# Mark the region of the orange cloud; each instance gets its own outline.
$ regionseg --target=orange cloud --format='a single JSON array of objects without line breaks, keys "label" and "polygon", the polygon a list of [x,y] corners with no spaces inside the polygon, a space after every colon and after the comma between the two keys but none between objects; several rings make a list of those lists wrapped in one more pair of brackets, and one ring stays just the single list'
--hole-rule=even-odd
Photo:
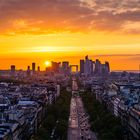
[{"label": "orange cloud", "polygon": [[112,0],[85,0],[87,1],[81,0],[5,0],[0,0],[0,19],[2,19],[0,25],[0,34],[39,34],[47,34],[51,32],[67,32],[65,31],[74,32],[89,32],[98,30],[99,31],[103,31],[128,32],[133,33],[136,29],[135,24],[132,29],[127,29],[122,27],[128,22],[140,22],[140,1],[136,0],[124,0],[120,1]]}]

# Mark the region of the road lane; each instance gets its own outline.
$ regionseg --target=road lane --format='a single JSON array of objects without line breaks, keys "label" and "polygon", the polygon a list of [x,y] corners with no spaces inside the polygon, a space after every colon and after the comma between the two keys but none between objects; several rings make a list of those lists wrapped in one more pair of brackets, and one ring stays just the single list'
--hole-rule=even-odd
[{"label": "road lane", "polygon": [[[68,140],[97,140],[96,135],[90,130],[89,117],[84,108],[83,103],[81,97],[77,94],[78,92],[78,86],[75,78],[73,78],[72,81],[72,95],[70,109],[69,123],[68,134]],[[76,97],[75,95],[76,93]]]}]

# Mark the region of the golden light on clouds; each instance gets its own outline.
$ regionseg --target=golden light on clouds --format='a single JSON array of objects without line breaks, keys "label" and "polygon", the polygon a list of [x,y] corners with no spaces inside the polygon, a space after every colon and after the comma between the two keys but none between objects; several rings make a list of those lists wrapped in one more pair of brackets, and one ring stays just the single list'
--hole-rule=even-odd
[{"label": "golden light on clouds", "polygon": [[[78,63],[73,59],[75,55],[80,58],[87,54],[91,55],[110,55],[108,56],[115,55],[117,59],[119,54],[121,58],[127,54],[132,55],[140,54],[140,1],[134,0],[121,0],[123,1],[109,0],[100,1],[94,0],[45,0],[13,0],[15,1],[8,0],[4,1],[4,0],[0,2],[0,11],[1,9],[0,18],[1,19],[0,26],[0,60],[5,61],[7,64],[0,66],[6,68],[12,63],[16,65],[23,66],[18,62],[22,60],[22,65],[29,58],[31,63],[31,61],[37,61],[43,65],[44,61],[49,59],[60,61],[58,60],[62,58],[67,59],[74,63]],[[140,59],[139,56],[133,60],[134,65],[133,66],[131,59],[122,59],[123,64],[120,67],[120,69],[136,69]],[[112,59],[108,59],[113,63],[113,60],[117,65],[117,61],[112,56]],[[112,69],[119,69],[118,66],[113,65],[112,64]],[[125,66],[126,60],[128,63],[127,67]]]}]

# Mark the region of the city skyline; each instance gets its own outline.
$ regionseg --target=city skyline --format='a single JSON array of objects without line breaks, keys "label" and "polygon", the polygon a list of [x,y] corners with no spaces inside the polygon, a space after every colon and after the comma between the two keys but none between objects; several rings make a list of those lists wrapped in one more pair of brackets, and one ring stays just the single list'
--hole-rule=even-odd
[{"label": "city skyline", "polygon": [[[71,64],[69,65],[78,65],[80,71],[80,65],[79,61],[85,57],[84,55],[82,56],[72,56],[74,57],[69,56],[54,58],[53,60],[53,57],[48,57],[42,56],[45,58],[41,59],[39,57],[35,58],[29,58],[31,57],[25,58],[21,58],[17,60],[15,57],[11,58],[10,61],[6,58],[2,58],[2,62],[4,61],[7,63],[1,63],[0,68],[0,70],[9,70],[11,65],[15,65],[17,70],[27,70],[27,66],[30,66],[31,68],[31,65],[33,62],[36,63],[37,66],[40,66],[41,71],[43,71],[47,68],[46,67],[50,66],[52,61],[56,62],[60,62],[67,61]],[[138,54],[133,55],[129,54],[125,54],[125,55],[94,55],[89,55],[90,58],[94,60],[99,59],[103,64],[106,60],[107,61],[110,63],[110,67],[111,71],[139,71],[139,64],[140,66],[139,59],[140,55]],[[131,64],[131,68],[129,70],[128,65]],[[123,61],[125,61],[125,65],[124,63]],[[120,63],[119,64],[119,65],[116,64]]]},{"label": "city skyline", "polygon": [[[25,69],[24,64],[28,66],[27,61],[31,63],[31,62],[35,61],[41,65],[44,69],[44,62],[49,60],[60,61],[58,60],[66,59],[72,63],[77,64],[78,60],[88,54],[91,56],[99,55],[103,55],[101,59],[104,61],[107,54],[109,56],[108,61],[110,61],[112,70],[138,70],[138,67],[140,59],[140,19],[140,7],[139,9],[140,3],[138,0],[122,0],[121,2],[113,0],[106,0],[102,1],[92,0],[45,0],[6,0],[8,1],[0,0],[0,10],[2,11],[0,15],[1,20],[0,27],[0,61],[4,63],[0,65],[0,69],[8,69],[10,64],[15,64],[20,68]],[[76,55],[77,59],[73,59]]]},{"label": "city skyline", "polygon": [[0,140],[140,140],[140,0],[49,0],[0,0]]}]

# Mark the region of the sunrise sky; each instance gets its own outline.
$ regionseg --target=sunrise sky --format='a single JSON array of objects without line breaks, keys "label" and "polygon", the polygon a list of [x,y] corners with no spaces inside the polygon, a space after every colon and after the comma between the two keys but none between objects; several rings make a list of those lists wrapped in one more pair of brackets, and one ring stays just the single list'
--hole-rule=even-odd
[{"label": "sunrise sky", "polygon": [[40,65],[43,70],[45,66],[43,62],[52,60],[57,61],[67,60],[74,64],[79,63],[79,59],[83,58],[87,53],[93,60],[99,57],[103,63],[106,60],[110,62],[112,70],[138,70],[140,62],[140,0],[71,0],[0,0],[0,69],[7,69],[11,64],[15,64],[18,69],[24,69],[33,62],[35,62]]}]

